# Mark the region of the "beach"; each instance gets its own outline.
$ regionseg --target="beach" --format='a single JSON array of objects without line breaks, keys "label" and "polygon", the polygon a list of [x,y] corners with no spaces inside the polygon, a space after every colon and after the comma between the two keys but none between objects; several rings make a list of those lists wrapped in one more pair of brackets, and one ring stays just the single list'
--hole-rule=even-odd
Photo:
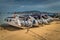
[{"label": "beach", "polygon": [[50,25],[42,25],[44,26],[39,25],[39,27],[30,28],[28,32],[27,33],[27,29],[18,28],[11,26],[6,25],[8,26],[0,26],[0,40],[60,40],[60,21],[54,21],[53,23],[52,21]]}]

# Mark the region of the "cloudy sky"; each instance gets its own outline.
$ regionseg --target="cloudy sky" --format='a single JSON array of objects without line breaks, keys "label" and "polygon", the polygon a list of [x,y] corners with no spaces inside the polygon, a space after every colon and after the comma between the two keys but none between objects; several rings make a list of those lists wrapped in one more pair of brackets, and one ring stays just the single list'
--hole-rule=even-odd
[{"label": "cloudy sky", "polygon": [[26,11],[37,10],[43,12],[60,12],[60,0],[0,0],[0,12],[15,12]]}]

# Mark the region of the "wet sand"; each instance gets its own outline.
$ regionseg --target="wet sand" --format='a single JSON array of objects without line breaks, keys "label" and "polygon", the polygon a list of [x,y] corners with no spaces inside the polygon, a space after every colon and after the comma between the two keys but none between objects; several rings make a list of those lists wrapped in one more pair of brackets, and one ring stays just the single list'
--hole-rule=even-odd
[{"label": "wet sand", "polygon": [[45,25],[33,28],[30,28],[28,32],[27,33],[27,29],[18,28],[10,26],[7,26],[3,25],[5,26],[0,26],[0,40],[60,40],[60,21],[55,21],[53,22],[49,25]]}]

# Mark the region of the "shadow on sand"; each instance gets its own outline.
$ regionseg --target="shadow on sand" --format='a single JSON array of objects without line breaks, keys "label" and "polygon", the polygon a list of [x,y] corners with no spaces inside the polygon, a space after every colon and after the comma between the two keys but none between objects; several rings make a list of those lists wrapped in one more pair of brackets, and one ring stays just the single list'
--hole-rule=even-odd
[{"label": "shadow on sand", "polygon": [[13,26],[7,24],[4,24],[0,25],[0,27],[1,29],[0,30],[5,30],[11,31],[22,30],[24,28],[20,28]]},{"label": "shadow on sand", "polygon": [[47,40],[47,39],[40,35],[30,30],[29,31],[33,34],[28,34],[31,35],[33,38],[34,36],[34,40],[35,39],[38,40],[36,39],[41,40]]},{"label": "shadow on sand", "polygon": [[[28,28],[29,31],[30,27],[29,27],[21,28],[14,26],[7,24],[1,24],[0,26],[0,30],[4,30],[13,31],[19,30],[23,30]],[[37,26],[33,26],[33,27],[30,28],[37,28]]]}]

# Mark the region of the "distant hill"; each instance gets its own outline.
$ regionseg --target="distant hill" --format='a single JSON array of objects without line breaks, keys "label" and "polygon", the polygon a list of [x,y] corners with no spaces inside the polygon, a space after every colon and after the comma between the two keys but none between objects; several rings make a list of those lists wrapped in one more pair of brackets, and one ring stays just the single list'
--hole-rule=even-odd
[{"label": "distant hill", "polygon": [[54,16],[52,15],[56,16],[60,16],[60,13],[54,13],[42,12],[34,10],[33,11],[29,11],[17,12],[13,12],[16,14],[22,14],[27,15],[36,14],[34,15],[46,14],[50,16]]},{"label": "distant hill", "polygon": [[35,11],[24,11],[22,12],[13,12],[17,14],[18,14],[22,13],[20,14],[25,13],[34,13],[32,14],[37,13],[39,13],[37,14],[42,13],[48,13],[46,12]]}]

